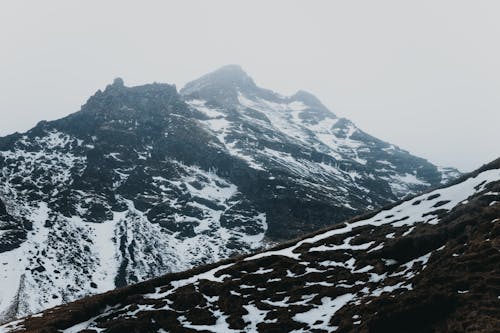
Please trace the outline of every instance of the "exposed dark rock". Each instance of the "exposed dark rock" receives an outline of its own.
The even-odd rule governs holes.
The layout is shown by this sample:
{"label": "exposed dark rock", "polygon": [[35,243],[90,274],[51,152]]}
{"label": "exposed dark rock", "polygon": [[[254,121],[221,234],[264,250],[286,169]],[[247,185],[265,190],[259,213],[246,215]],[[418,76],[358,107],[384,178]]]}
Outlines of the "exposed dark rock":
{"label": "exposed dark rock", "polygon": [[[162,277],[67,304],[1,327],[6,332],[55,332],[79,328],[81,332],[157,332],[161,330],[172,332],[225,332],[232,330],[247,332],[290,332],[296,330],[307,332],[496,332],[500,330],[500,308],[497,303],[500,292],[500,159],[450,186],[412,198],[370,214],[354,218],[344,223],[289,242],[257,254],[237,257]],[[426,208],[411,203],[424,200],[429,196],[435,202],[448,199],[452,206],[437,219],[425,217]],[[404,220],[398,216],[410,216]]]}
{"label": "exposed dark rock", "polygon": [[[242,253],[258,250],[278,241],[292,239],[445,182],[454,171],[442,172],[429,162],[363,132],[347,119],[339,119],[312,94],[300,91],[289,98],[259,87],[240,67],[231,65],[218,70],[190,83],[179,94],[174,85],[154,83],[130,88],[119,78],[89,98],[79,111],[56,121],[43,121],[27,132],[0,138],[0,197],[9,209],[0,204],[0,262],[8,257],[8,264],[0,278],[19,280],[19,290],[8,294],[8,298],[24,300],[8,316],[19,316],[43,309],[53,302],[51,295],[59,295],[58,300],[67,301],[91,293],[100,292]],[[1,253],[19,249],[23,254],[20,263]],[[16,264],[26,271],[22,278],[17,273]],[[4,310],[0,308],[0,320],[5,319]],[[242,324],[235,319],[235,328]]]}

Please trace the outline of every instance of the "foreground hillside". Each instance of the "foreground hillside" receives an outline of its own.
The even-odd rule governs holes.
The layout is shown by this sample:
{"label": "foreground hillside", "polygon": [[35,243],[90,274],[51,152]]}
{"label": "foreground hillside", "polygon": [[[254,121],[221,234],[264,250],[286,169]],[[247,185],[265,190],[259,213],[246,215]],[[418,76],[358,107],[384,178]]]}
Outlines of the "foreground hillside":
{"label": "foreground hillside", "polygon": [[500,329],[500,159],[451,185],[426,193],[377,212],[260,253],[228,260],[180,273],[170,274],[150,281],[81,300],[1,327],[0,332],[228,332],[496,332]]}
{"label": "foreground hillside", "polygon": [[3,219],[0,212],[0,286],[8,286],[0,289],[0,321],[13,319],[86,296],[219,260],[238,254],[256,251],[278,241],[289,240],[395,201],[406,195],[440,185],[456,174],[455,170],[444,170],[393,145],[369,136],[349,121],[337,117],[310,94],[303,92],[287,97],[257,87],[251,78],[237,66],[228,66],[192,82],[178,93],[174,85],[160,84],[128,87],[119,79],[91,97],[79,111],[59,120],[40,123],[29,132],[0,138],[0,196],[10,217]]}

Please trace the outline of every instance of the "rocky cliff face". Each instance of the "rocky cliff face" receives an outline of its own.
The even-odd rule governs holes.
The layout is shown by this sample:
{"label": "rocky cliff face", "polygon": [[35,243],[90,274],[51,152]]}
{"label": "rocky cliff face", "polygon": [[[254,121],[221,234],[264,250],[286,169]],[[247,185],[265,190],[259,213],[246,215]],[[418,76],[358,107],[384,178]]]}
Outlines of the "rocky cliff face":
{"label": "rocky cliff face", "polygon": [[80,300],[1,327],[1,332],[222,332],[495,332],[500,329],[500,279],[500,159],[448,186],[420,195],[375,212],[256,254],[234,258],[181,273],[172,274],[122,289]]}
{"label": "rocky cliff face", "polygon": [[23,221],[18,220],[8,213],[7,209],[4,203],[0,200],[0,253],[5,252],[12,250],[16,248],[18,243],[26,239],[27,232],[31,229],[31,225],[28,220],[26,223],[22,223]]}
{"label": "rocky cliff face", "polygon": [[174,86],[159,83],[129,88],[119,79],[90,98],[80,111],[60,120],[40,123],[27,133],[0,138],[0,197],[9,209],[2,214],[0,231],[0,285],[10,286],[0,291],[0,318],[11,318],[139,281],[262,248],[269,243],[289,239],[348,218],[367,210],[384,205],[404,196],[445,182],[455,171],[444,172],[428,162],[364,133],[347,120],[338,118],[321,104],[317,98],[305,92],[285,97],[256,86],[252,79],[238,67],[228,66],[186,85],[179,95]]}

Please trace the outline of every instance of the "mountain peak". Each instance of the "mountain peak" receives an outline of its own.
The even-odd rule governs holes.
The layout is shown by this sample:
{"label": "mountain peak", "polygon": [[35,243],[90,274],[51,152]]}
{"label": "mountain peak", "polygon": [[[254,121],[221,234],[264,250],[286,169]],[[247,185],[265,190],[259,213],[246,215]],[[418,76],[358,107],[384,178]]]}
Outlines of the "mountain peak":
{"label": "mountain peak", "polygon": [[321,103],[319,99],[316,96],[309,92],[304,90],[298,90],[295,94],[291,96],[292,99],[305,101],[309,101],[319,103]]}
{"label": "mountain peak", "polygon": [[299,101],[303,102],[308,105],[316,108],[325,110],[327,109],[317,97],[311,93],[303,90],[299,90],[293,95],[290,98],[295,101]]}
{"label": "mountain peak", "polygon": [[[184,95],[190,95],[196,93],[200,95],[222,97],[223,100],[233,100],[237,95],[238,91],[254,91],[258,88],[252,78],[243,70],[241,66],[232,64],[224,66],[195,80],[188,83],[179,91]],[[225,96],[217,96],[222,94]]]}
{"label": "mountain peak", "polygon": [[118,77],[113,80],[113,84],[111,85],[116,86],[122,87],[124,86],[124,82],[122,78]]}
{"label": "mountain peak", "polygon": [[115,91],[121,90],[124,88],[126,88],[123,79],[119,77],[118,77],[114,79],[112,83],[107,85],[106,87],[106,91],[110,91],[111,90]]}
{"label": "mountain peak", "polygon": [[212,72],[212,74],[217,73],[230,73],[235,75],[246,76],[248,77],[248,75],[243,69],[240,65],[236,64],[229,64],[224,66],[223,66]]}
{"label": "mountain peak", "polygon": [[301,90],[289,97],[282,96],[270,90],[262,88],[257,86],[254,81],[243,69],[240,65],[232,64],[222,67],[199,78],[186,84],[180,91],[181,95],[207,100],[216,101],[221,104],[229,107],[239,104],[238,99],[241,93],[247,98],[253,98],[269,100],[278,103],[286,101],[298,101],[303,103],[316,113],[319,111],[323,114],[326,112],[331,113],[322,103],[318,98],[311,93]]}
{"label": "mountain peak", "polygon": [[161,112],[162,109],[166,109],[172,100],[176,100],[179,98],[175,85],[163,83],[155,83],[129,87],[125,86],[122,78],[115,78],[112,84],[107,85],[104,91],[98,90],[93,96],[92,95],[82,107],[82,111],[95,113],[96,112],[111,112],[116,111],[120,112],[124,108],[129,108],[149,113],[152,112]]}
{"label": "mountain peak", "polygon": [[252,78],[246,73],[240,65],[234,64],[230,64],[219,68],[214,71],[207,74],[202,77],[208,79],[215,81],[232,81],[232,83],[244,82],[246,83],[253,82]]}

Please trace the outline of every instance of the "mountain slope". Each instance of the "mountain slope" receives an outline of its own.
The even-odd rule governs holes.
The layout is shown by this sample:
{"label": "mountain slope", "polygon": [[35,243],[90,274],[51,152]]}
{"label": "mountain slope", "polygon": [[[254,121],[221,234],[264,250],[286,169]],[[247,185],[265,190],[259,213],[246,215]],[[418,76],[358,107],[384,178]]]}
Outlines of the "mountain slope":
{"label": "mountain slope", "polygon": [[199,79],[187,84],[181,91],[188,104],[206,114],[209,119],[206,124],[218,137],[225,148],[235,155],[248,160],[252,167],[270,169],[269,160],[276,162],[271,168],[279,168],[280,163],[287,165],[296,161],[298,178],[315,177],[316,163],[335,166],[336,172],[329,169],[323,171],[339,175],[339,170],[348,175],[356,187],[349,190],[352,194],[375,186],[369,182],[382,178],[391,188],[378,189],[379,195],[399,197],[409,194],[414,194],[428,187],[446,183],[451,178],[456,178],[459,174],[453,169],[439,169],[422,159],[411,155],[395,146],[368,135],[345,118],[339,118],[329,110],[313,95],[302,90],[289,97],[258,87],[253,81],[239,66],[230,65],[208,74]]}
{"label": "mountain slope", "polygon": [[10,244],[0,248],[0,285],[10,286],[0,291],[0,321],[21,316],[85,296],[243,253],[257,250],[277,241],[290,239],[338,222],[372,208],[382,206],[404,196],[442,183],[451,175],[426,161],[363,133],[347,120],[337,118],[312,95],[302,91],[291,97],[283,97],[255,85],[252,79],[238,67],[228,66],[190,83],[179,94],[174,86],[159,83],[127,88],[120,78],[91,97],[79,111],[59,120],[40,123],[29,132],[0,138],[0,197],[7,207],[12,222],[3,223],[0,244]]}
{"label": "mountain slope", "polygon": [[371,214],[263,252],[197,268],[183,273],[170,274],[160,278],[68,304],[2,327],[1,332],[137,332],[384,332],[493,332],[500,329],[500,159],[449,186],[429,192]]}

